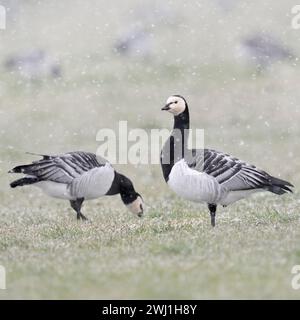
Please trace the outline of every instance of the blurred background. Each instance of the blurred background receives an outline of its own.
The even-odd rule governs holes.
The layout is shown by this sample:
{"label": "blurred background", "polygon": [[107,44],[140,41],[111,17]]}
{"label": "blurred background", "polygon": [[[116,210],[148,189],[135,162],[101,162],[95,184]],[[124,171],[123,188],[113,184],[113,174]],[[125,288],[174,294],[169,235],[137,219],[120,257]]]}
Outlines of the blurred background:
{"label": "blurred background", "polygon": [[[300,30],[291,28],[291,8],[297,4],[294,0],[280,1],[213,0],[181,1],[177,0],[159,1],[115,1],[91,0],[87,2],[75,0],[0,0],[7,12],[6,30],[0,30],[0,212],[4,222],[3,259],[8,265],[15,254],[8,249],[12,242],[18,249],[22,242],[16,235],[6,234],[7,230],[18,229],[20,223],[31,230],[32,221],[25,218],[32,215],[50,219],[51,224],[61,216],[64,221],[67,204],[50,200],[31,187],[12,191],[8,187],[11,177],[6,174],[11,167],[34,158],[24,152],[49,153],[54,154],[78,150],[97,152],[96,132],[103,127],[117,129],[119,120],[128,120],[128,128],[170,128],[173,122],[168,115],[161,113],[160,108],[171,94],[182,94],[190,105],[191,127],[205,129],[205,146],[233,154],[297,185],[300,183],[300,65]],[[154,206],[166,199],[175,199],[164,184],[159,165],[115,166],[131,177],[140,193]],[[216,284],[209,292],[198,295],[196,287],[192,297],[235,297],[238,290],[227,291]],[[98,211],[100,202],[106,212],[110,207],[127,220],[123,206],[115,199],[102,199],[95,203]],[[157,293],[151,286],[144,290],[132,290],[130,297],[148,297]],[[48,297],[45,288],[38,293],[34,289],[28,297]],[[19,295],[26,297],[27,284],[21,282]],[[112,291],[110,297],[127,297],[126,292]],[[75,293],[65,288],[61,297],[76,297]],[[169,291],[159,291],[160,297],[173,296],[171,286]],[[298,213],[299,200],[294,201],[293,213]],[[97,291],[85,291],[87,297],[97,295]],[[265,295],[272,294],[272,285]],[[98,213],[89,213],[95,219]],[[34,267],[28,262],[28,270]],[[18,296],[16,290],[10,296]],[[92,204],[86,208],[92,210]]]}
{"label": "blurred background", "polygon": [[97,147],[96,132],[103,127],[115,128],[120,120],[128,120],[129,126],[150,129],[171,126],[170,118],[160,113],[160,108],[170,94],[178,93],[186,97],[192,109],[192,126],[206,129],[206,145],[239,154],[262,165],[271,157],[280,165],[282,161],[278,154],[293,161],[299,134],[299,93],[297,89],[299,72],[298,60],[300,31],[291,28],[293,0],[282,3],[230,0],[198,1],[142,1],[112,1],[108,4],[103,1],[92,1],[84,5],[79,1],[61,1],[7,0],[1,2],[7,11],[7,30],[1,30],[0,59],[1,156],[5,162],[0,165],[6,172],[8,160],[17,162],[24,158],[24,152],[56,153],[79,149],[95,151]]}

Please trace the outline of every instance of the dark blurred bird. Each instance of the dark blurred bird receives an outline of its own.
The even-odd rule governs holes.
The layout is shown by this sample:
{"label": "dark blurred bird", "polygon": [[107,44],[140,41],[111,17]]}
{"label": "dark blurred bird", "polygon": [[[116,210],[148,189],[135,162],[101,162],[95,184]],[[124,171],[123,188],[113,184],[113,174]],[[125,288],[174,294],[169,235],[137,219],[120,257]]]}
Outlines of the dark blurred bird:
{"label": "dark blurred bird", "polygon": [[145,57],[150,56],[151,52],[151,43],[150,34],[142,27],[137,27],[133,28],[125,33],[119,37],[115,43],[114,48],[116,52],[123,55],[132,56],[136,56]]}
{"label": "dark blurred bird", "polygon": [[283,44],[277,39],[270,35],[257,33],[243,39],[241,43],[242,47],[242,55],[246,55],[249,60],[256,65],[257,69],[262,70],[268,68],[271,64],[280,61],[296,59],[292,51]]}
{"label": "dark blurred bird", "polygon": [[154,29],[163,27],[174,24],[175,18],[175,14],[169,7],[162,4],[156,5],[152,4],[148,5],[137,6],[134,10],[131,23],[128,26],[124,26],[124,31],[119,35],[114,44],[113,47],[116,52],[122,55],[127,56],[146,58],[151,57],[153,53],[154,42],[152,34]]}
{"label": "dark blurred bird", "polygon": [[36,49],[29,52],[13,55],[5,60],[4,66],[7,71],[19,73],[21,77],[30,80],[39,80],[50,77],[54,78],[61,77],[62,73],[61,66],[51,57],[43,50],[39,49]]}
{"label": "dark blurred bird", "polygon": [[225,12],[229,12],[232,11],[239,1],[240,0],[215,0],[216,4]]}

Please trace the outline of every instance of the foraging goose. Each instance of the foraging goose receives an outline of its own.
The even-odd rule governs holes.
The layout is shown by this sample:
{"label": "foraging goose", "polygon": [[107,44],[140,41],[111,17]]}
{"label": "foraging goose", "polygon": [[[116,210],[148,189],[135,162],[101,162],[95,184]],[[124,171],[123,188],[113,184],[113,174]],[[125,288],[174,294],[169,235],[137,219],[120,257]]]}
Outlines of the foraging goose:
{"label": "foraging goose", "polygon": [[10,185],[13,189],[18,186],[31,185],[31,184],[40,188],[48,195],[55,198],[66,199],[70,201],[71,207],[77,212],[77,219],[87,220],[87,219],[81,212],[81,207],[84,200],[95,199],[105,195],[111,195],[120,194],[122,201],[131,212],[141,217],[144,209],[144,204],[140,195],[136,192],[130,179],[123,175],[115,171],[109,162],[103,158],[87,152],[71,152],[65,154],[56,156],[42,155],[43,159],[35,161],[31,164],[18,166],[8,172],[11,173],[24,173],[26,176],[11,183]]}
{"label": "foraging goose", "polygon": [[188,149],[187,144],[189,124],[189,112],[186,100],[181,95],[173,95],[167,99],[166,105],[162,109],[171,113],[174,117],[174,124],[173,131],[163,147],[161,154],[161,165],[164,178],[172,190],[180,196],[189,200],[197,202],[207,202],[211,217],[211,225],[215,227],[215,217],[218,204],[225,206],[244,198],[257,191],[268,191],[280,195],[292,190],[288,187],[294,187],[291,183],[274,177],[252,165],[224,153],[208,149]]}

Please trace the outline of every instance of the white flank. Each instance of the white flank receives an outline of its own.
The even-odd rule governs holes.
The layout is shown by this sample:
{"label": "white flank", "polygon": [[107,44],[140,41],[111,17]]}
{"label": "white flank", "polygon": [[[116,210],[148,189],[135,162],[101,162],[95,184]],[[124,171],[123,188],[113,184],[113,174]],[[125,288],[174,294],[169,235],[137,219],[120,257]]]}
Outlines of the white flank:
{"label": "white flank", "polygon": [[70,192],[73,197],[78,198],[84,198],[85,200],[94,199],[98,198],[105,195],[109,190],[111,186],[114,179],[115,173],[114,169],[112,167],[108,162],[106,165],[101,167],[94,168],[87,172],[83,174],[79,177],[74,179],[70,187]]}
{"label": "white flank", "polygon": [[186,199],[197,202],[203,202],[215,204],[220,204],[226,206],[239,200],[245,198],[258,191],[263,191],[263,189],[240,190],[232,191],[228,190],[228,187],[223,184],[219,184],[215,178],[203,172],[192,169],[187,165],[186,161],[182,159],[174,165],[169,176],[168,184],[173,191],[178,195]]}
{"label": "white flank", "polygon": [[247,190],[231,191],[226,194],[220,201],[219,203],[222,205],[226,206],[237,201],[245,198],[256,192],[261,191],[265,191],[262,189],[250,189],[252,190]]}
{"label": "white flank", "polygon": [[173,167],[169,176],[168,184],[173,191],[180,196],[189,200],[197,202],[218,203],[222,196],[221,192],[221,188],[216,179],[212,177],[205,173],[194,170],[188,167],[188,166],[184,159],[182,159],[176,163]]}
{"label": "white flank", "polygon": [[74,179],[71,184],[67,184],[50,181],[43,181],[33,184],[43,190],[44,193],[51,197],[62,199],[73,200],[80,198],[84,198],[85,200],[94,199],[98,198],[105,195],[110,188],[114,179],[115,174],[114,170],[108,162],[105,166],[99,167],[94,168],[86,172],[77,178]]}
{"label": "white flank", "polygon": [[44,193],[51,197],[62,199],[73,200],[75,199],[70,195],[70,191],[67,184],[59,183],[51,181],[41,181],[32,185],[38,187],[44,192]]}

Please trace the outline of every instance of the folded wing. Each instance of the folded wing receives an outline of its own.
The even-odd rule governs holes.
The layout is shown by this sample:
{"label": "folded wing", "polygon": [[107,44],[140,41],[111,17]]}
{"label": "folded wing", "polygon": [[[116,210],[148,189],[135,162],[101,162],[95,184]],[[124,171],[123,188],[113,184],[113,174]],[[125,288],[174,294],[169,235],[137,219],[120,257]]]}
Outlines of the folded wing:
{"label": "folded wing", "polygon": [[94,154],[85,152],[72,152],[56,156],[52,156],[44,155],[43,159],[33,162],[32,164],[15,167],[12,172],[27,174],[25,175],[36,177],[40,181],[51,181],[59,183],[70,184],[74,179],[78,178],[85,173],[95,168],[101,167],[108,163],[104,158],[99,157]]}
{"label": "folded wing", "polygon": [[224,188],[229,191],[236,191],[256,189],[265,189],[272,192],[280,194],[291,190],[288,186],[292,186],[289,182],[273,177],[264,171],[259,169],[252,165],[224,153],[209,149],[197,150],[194,149],[188,163],[189,167],[193,169],[207,174],[215,178],[218,183]]}

